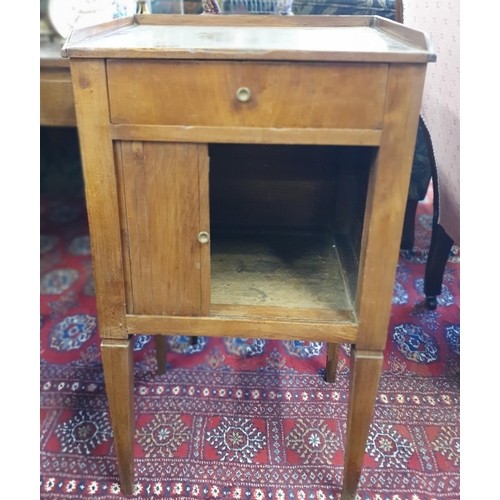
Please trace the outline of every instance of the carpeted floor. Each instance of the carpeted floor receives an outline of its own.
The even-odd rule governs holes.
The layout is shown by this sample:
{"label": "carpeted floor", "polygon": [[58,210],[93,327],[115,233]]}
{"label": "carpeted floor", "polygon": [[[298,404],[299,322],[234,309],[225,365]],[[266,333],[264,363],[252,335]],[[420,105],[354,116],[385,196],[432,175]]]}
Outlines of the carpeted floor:
{"label": "carpeted floor", "polygon": [[[135,336],[135,393],[136,415],[135,462],[135,498],[286,500],[340,499],[346,426],[349,362],[349,347],[342,346],[337,383],[329,386],[323,380],[326,351],[324,344],[200,337],[197,346],[189,346],[185,337],[169,337],[168,374],[157,377],[153,338],[146,336]],[[450,258],[437,311],[429,312],[423,307],[423,278],[432,218],[429,198],[419,205],[415,251],[400,254],[384,368],[365,457],[365,465],[358,494],[362,500],[434,500],[459,498],[459,351],[459,252],[456,248]],[[88,232],[83,199],[43,198],[41,210],[41,408],[41,499],[121,498],[100,355]]]}

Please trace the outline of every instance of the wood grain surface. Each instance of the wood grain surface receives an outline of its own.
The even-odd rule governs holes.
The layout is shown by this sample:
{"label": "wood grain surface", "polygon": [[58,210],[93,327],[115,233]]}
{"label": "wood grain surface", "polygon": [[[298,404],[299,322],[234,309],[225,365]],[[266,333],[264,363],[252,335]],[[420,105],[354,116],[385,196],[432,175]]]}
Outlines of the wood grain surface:
{"label": "wood grain surface", "polygon": [[85,183],[85,188],[92,253],[99,327],[99,332],[102,338],[127,338],[125,327],[126,301],[120,223],[120,213],[112,142],[109,132],[109,113],[105,66],[105,62],[101,60],[71,60],[71,70]]}
{"label": "wood grain surface", "polygon": [[194,59],[246,59],[271,60],[395,62],[414,62],[425,63],[435,58],[430,42],[422,33],[375,16],[192,16],[147,15],[131,18],[118,20],[95,27],[74,31],[65,44],[62,51],[65,57],[145,58]]}
{"label": "wood grain surface", "polygon": [[[228,62],[208,61],[203,64],[196,62],[110,60],[107,64],[111,117],[111,122],[117,124],[169,125],[213,127],[319,128],[380,129],[383,116],[385,93],[379,90],[386,88],[387,66],[370,64],[338,64],[333,66],[317,63],[304,63],[292,65],[285,63]],[[247,88],[252,92],[249,102],[240,102],[236,96],[239,88]]]}
{"label": "wood grain surface", "polygon": [[[120,142],[121,161],[128,242],[124,248],[130,252],[130,278],[134,314],[200,315],[202,311],[202,246],[197,239],[199,231],[208,229],[199,225],[207,221],[207,215],[199,215],[203,211],[208,215],[207,147],[190,144],[139,142]],[[209,267],[209,249],[204,248],[204,265]],[[200,191],[200,174],[203,178],[203,192]],[[210,275],[204,270],[203,275],[207,281]]]}

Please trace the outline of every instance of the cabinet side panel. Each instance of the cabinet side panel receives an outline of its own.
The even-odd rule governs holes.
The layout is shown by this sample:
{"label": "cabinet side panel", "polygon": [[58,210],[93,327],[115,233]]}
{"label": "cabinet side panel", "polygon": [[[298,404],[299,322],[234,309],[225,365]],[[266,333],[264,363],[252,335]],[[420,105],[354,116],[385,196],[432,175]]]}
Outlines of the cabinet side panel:
{"label": "cabinet side panel", "polygon": [[132,291],[135,314],[196,316],[202,314],[201,299],[201,251],[197,236],[200,230],[199,150],[196,144],[149,142],[122,142],[123,178],[129,236],[130,261],[133,286]]}
{"label": "cabinet side panel", "polygon": [[418,125],[418,120],[426,69],[426,65],[407,65],[401,64],[391,66],[387,90],[386,107],[381,144],[370,172],[363,229],[356,306],[359,324],[357,347],[364,350],[384,350],[386,343],[396,271],[409,186]]}

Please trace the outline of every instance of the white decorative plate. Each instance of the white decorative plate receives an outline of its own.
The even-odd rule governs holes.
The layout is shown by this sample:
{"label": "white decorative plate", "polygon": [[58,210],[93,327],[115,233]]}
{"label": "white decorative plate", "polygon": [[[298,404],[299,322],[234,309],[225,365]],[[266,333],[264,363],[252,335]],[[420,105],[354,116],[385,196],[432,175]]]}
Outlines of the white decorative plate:
{"label": "white decorative plate", "polygon": [[112,20],[121,17],[130,16],[134,14],[136,9],[136,0],[49,0],[48,9],[48,13],[50,21],[55,30],[65,39],[73,29],[83,28]]}

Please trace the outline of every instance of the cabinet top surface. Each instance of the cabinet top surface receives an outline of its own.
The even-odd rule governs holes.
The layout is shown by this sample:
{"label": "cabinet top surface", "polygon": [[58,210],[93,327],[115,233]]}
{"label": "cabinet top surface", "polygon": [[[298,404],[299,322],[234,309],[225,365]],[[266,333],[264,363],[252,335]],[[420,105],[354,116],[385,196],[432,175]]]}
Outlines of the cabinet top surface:
{"label": "cabinet top surface", "polygon": [[213,15],[209,16],[137,15],[88,28],[73,31],[66,41],[62,50],[63,57],[76,58],[101,58],[204,59],[342,61],[379,62],[406,62],[427,63],[435,60],[432,44],[425,33],[411,29],[389,20],[375,16],[246,16]]}

